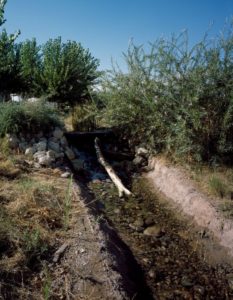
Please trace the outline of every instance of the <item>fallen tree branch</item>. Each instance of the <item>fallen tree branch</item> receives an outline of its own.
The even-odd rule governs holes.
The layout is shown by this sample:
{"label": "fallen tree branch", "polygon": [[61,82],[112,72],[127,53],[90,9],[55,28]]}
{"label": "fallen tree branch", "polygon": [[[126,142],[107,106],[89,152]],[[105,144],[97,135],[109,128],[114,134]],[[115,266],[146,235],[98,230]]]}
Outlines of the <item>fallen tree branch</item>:
{"label": "fallen tree branch", "polygon": [[99,143],[99,139],[97,136],[95,139],[95,147],[98,160],[100,163],[105,169],[112,181],[115,185],[117,188],[119,193],[119,197],[123,197],[123,195],[124,195],[128,196],[132,194],[127,188],[125,188],[120,179],[115,172],[111,166],[105,160],[101,151]]}

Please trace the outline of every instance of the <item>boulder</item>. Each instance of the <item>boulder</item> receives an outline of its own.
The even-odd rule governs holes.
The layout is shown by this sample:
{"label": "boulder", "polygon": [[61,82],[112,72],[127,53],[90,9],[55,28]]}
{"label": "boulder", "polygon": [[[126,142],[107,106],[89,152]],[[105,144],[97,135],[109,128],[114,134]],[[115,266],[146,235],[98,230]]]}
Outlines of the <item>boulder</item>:
{"label": "boulder", "polygon": [[52,135],[49,139],[49,143],[51,141],[52,142],[59,143],[59,139],[53,136]]}
{"label": "boulder", "polygon": [[68,142],[65,136],[63,136],[60,141],[61,146],[66,147],[68,147]]}
{"label": "boulder", "polygon": [[54,142],[50,140],[48,143],[48,149],[52,150],[58,153],[59,151],[60,153],[60,147],[59,143]]}
{"label": "boulder", "polygon": [[56,127],[54,131],[53,132],[53,136],[58,139],[61,139],[62,138],[64,133],[60,128]]}
{"label": "boulder", "polygon": [[55,161],[57,153],[56,152],[52,150],[48,150],[46,153],[46,156],[52,160],[53,161]]}
{"label": "boulder", "polygon": [[39,140],[39,142],[46,142],[47,144],[47,138],[45,137],[41,137]]}
{"label": "boulder", "polygon": [[47,142],[43,141],[38,142],[40,143],[35,144],[36,148],[38,152],[45,151],[47,148]]}
{"label": "boulder", "polygon": [[34,153],[35,155],[36,149],[35,147],[28,147],[27,149],[26,147],[25,154],[25,155],[32,156]]}
{"label": "boulder", "polygon": [[65,153],[69,160],[74,160],[75,159],[75,155],[72,149],[68,147],[66,147]]}
{"label": "boulder", "polygon": [[38,163],[43,166],[50,166],[52,164],[53,160],[49,157],[46,155],[42,156],[41,155],[38,159]]}
{"label": "boulder", "polygon": [[144,163],[145,159],[144,158],[140,156],[136,156],[133,161],[133,164],[137,166],[140,166]]}
{"label": "boulder", "polygon": [[147,158],[149,155],[149,151],[146,149],[142,147],[140,147],[136,149],[136,156],[141,156]]}
{"label": "boulder", "polygon": [[40,157],[46,156],[46,151],[40,151],[36,152],[33,156],[33,158],[36,160],[40,159],[38,158]]}

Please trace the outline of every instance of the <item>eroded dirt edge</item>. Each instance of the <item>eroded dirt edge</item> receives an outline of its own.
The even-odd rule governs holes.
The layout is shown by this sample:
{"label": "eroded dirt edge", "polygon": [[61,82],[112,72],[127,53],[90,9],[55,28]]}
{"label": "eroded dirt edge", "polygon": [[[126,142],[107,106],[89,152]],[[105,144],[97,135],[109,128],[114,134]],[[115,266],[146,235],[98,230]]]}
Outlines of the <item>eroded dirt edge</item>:
{"label": "eroded dirt edge", "polygon": [[220,211],[213,205],[214,201],[204,194],[197,190],[193,182],[189,179],[187,177],[182,170],[169,164],[162,159],[154,157],[150,161],[150,167],[153,170],[144,175],[152,183],[154,187],[167,197],[173,204],[176,204],[177,209],[192,217],[196,224],[205,228],[211,232],[215,237],[220,245],[226,248],[229,255],[233,258],[233,221],[226,219]]}

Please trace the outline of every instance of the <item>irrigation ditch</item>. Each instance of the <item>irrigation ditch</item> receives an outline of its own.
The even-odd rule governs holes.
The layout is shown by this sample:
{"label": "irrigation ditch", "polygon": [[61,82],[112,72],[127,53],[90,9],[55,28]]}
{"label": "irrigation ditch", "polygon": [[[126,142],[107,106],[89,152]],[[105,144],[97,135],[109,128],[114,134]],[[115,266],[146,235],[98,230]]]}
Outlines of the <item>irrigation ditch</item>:
{"label": "irrigation ditch", "polygon": [[[116,144],[112,144],[112,138],[108,134],[103,139],[104,151],[109,162],[125,185],[133,193],[128,197],[120,198],[116,188],[103,168],[98,162],[94,148],[93,137],[88,137],[89,141],[88,146],[79,146],[84,145],[73,136],[69,139],[76,150],[76,155],[82,158],[85,162],[85,169],[80,173],[75,173],[74,178],[90,221],[97,231],[98,240],[92,247],[89,240],[89,249],[95,253],[100,252],[106,259],[103,269],[105,273],[98,273],[97,268],[103,268],[102,264],[97,266],[95,280],[90,280],[88,290],[95,289],[99,282],[105,282],[109,280],[109,287],[102,283],[102,292],[94,292],[90,299],[205,299],[233,299],[233,268],[229,254],[226,249],[222,247],[208,228],[199,226],[194,219],[187,216],[176,206],[172,205],[161,190],[155,188],[146,175],[133,165],[130,153],[123,155],[113,155],[112,149],[122,152]],[[125,145],[122,145],[123,152],[126,152]],[[83,249],[87,246],[84,240]],[[110,289],[111,284],[115,287]]]}

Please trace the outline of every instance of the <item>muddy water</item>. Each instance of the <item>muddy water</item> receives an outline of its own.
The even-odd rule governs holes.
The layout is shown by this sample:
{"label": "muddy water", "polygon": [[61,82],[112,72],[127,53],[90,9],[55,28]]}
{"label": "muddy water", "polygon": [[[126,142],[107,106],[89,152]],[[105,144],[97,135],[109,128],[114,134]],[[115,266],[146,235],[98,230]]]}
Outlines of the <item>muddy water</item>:
{"label": "muddy water", "polygon": [[[129,247],[138,263],[143,271],[146,282],[152,292],[154,299],[233,299],[233,268],[224,260],[222,254],[214,261],[215,253],[214,245],[209,235],[204,231],[199,229],[195,229],[192,224],[188,223],[171,209],[163,199],[151,192],[150,187],[144,179],[137,178],[133,180],[132,187],[134,197],[125,200],[119,199],[116,189],[109,180],[93,180],[88,183],[88,187],[92,192],[102,213],[102,217],[107,219],[114,227],[121,238]],[[207,252],[206,245],[210,248]]]}

